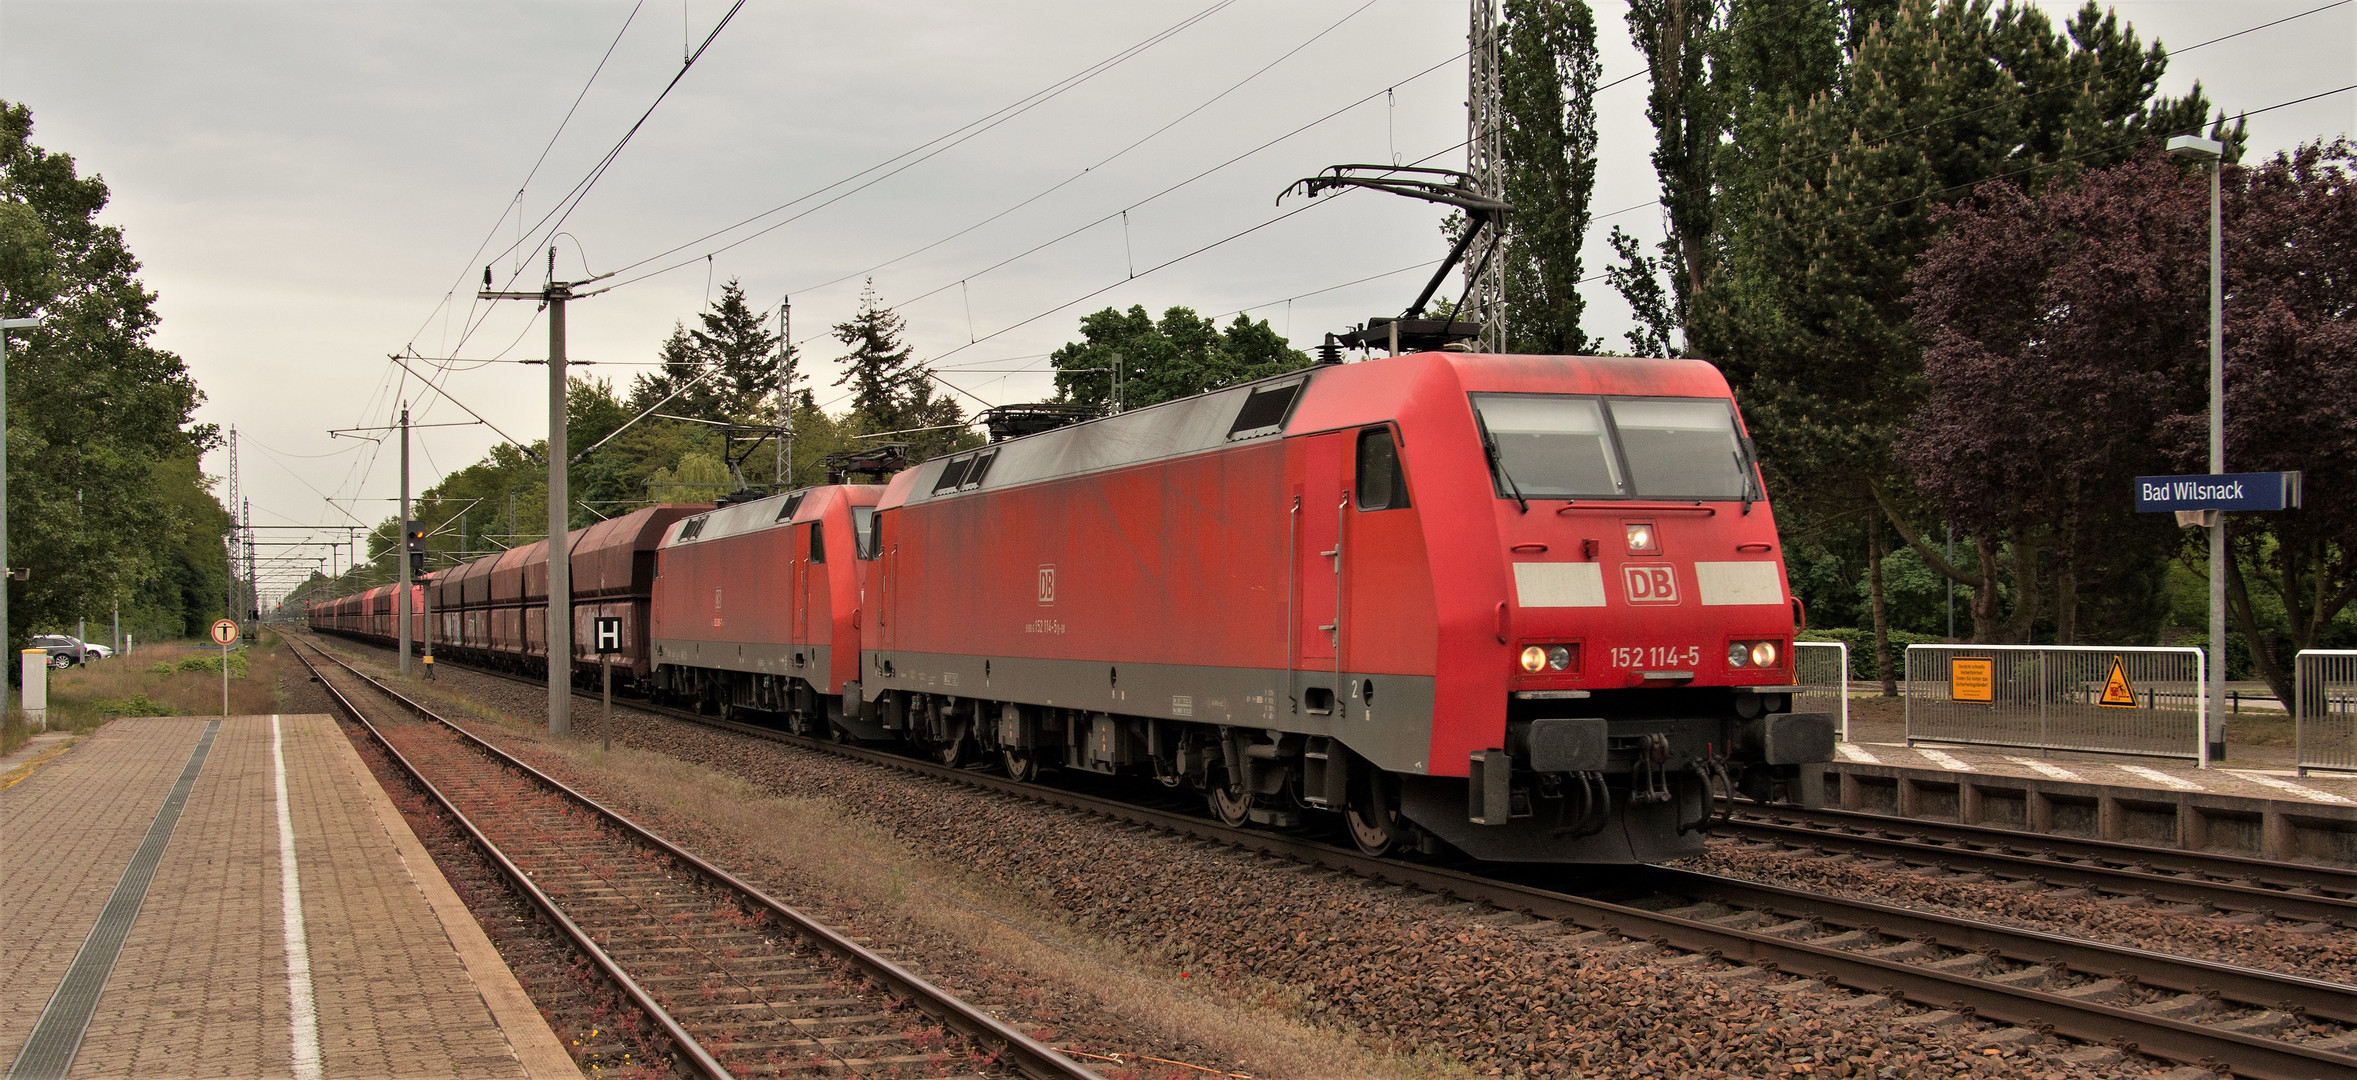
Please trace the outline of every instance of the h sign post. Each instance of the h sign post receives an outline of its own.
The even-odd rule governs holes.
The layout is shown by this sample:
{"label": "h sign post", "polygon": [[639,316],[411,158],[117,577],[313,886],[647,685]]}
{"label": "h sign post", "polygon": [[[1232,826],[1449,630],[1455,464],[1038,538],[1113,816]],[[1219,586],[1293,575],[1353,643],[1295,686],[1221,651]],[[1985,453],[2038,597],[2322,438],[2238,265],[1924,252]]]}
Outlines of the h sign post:
{"label": "h sign post", "polygon": [[594,650],[600,657],[603,709],[600,727],[604,751],[611,752],[611,656],[622,650],[622,619],[611,616],[598,616],[593,619],[593,636]]}

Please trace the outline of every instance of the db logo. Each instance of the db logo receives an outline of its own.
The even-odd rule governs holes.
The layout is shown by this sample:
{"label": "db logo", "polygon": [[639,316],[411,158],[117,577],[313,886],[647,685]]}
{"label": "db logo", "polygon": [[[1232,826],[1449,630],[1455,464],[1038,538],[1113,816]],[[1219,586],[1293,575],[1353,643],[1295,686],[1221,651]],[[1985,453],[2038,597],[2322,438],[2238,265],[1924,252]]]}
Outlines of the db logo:
{"label": "db logo", "polygon": [[1043,606],[1052,605],[1055,599],[1056,571],[1054,565],[1043,565],[1038,568],[1037,583],[1038,603]]}
{"label": "db logo", "polygon": [[1664,565],[1624,566],[1625,595],[1630,604],[1674,604],[1678,602],[1677,581],[1673,567]]}

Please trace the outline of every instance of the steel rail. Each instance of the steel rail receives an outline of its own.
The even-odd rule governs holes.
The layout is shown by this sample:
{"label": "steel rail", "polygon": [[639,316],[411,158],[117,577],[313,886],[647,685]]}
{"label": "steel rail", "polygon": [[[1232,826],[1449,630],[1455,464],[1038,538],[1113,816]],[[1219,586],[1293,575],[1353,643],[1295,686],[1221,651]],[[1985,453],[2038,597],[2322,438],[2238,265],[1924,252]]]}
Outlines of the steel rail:
{"label": "steel rail", "polygon": [[[1873,832],[1834,831],[1809,825],[1739,815],[1715,830],[1723,835],[1750,837],[1792,847],[1852,853],[2063,887],[2079,887],[2176,903],[2203,905],[2344,927],[2357,926],[2357,900],[2322,894],[2309,894],[2238,881],[2224,881],[2106,863],[2065,861],[2054,854],[2031,854],[2013,850],[1957,846],[1934,840],[1892,835],[1879,829]],[[2035,843],[2036,834],[2018,834],[2020,844]]]}
{"label": "steel rail", "polygon": [[[1312,840],[1221,825],[1211,820],[1056,788],[1023,783],[856,746],[793,735],[779,730],[635,701],[634,709],[1217,843],[1455,899],[1476,900],[1523,914],[1943,1009],[2263,1080],[2357,1079],[2357,1057],[1860,953],[1439,867],[1376,858]],[[2000,952],[2042,963],[2068,943],[2087,973],[2109,976],[2118,971],[2160,985],[2227,996],[2227,977],[2249,1004],[2320,1016],[2357,1015],[2357,988],[2172,955],[1690,872],[1646,868],[1656,881],[1677,881],[1676,891],[1757,896],[1765,907],[1815,914],[1838,910],[1880,932],[1916,920],[1958,942],[1996,944]]]}
{"label": "steel rail", "polygon": [[[420,716],[450,728],[498,762],[575,801],[634,837],[759,904],[827,951],[849,961],[886,986],[888,990],[969,1037],[1000,1048],[1005,1063],[1035,1080],[1099,1080],[1097,1074],[781,901],[748,882],[674,844],[583,793],[521,761],[438,714],[426,706],[321,649],[319,654]],[[644,995],[616,968],[615,978],[631,987],[635,999]]]}
{"label": "steel rail", "polygon": [[[459,824],[476,846],[497,864],[513,886],[525,895],[637,1008],[650,1017],[696,1070],[712,1080],[734,1080],[733,1075],[582,929],[517,865],[362,713],[355,704],[298,650],[290,649],[337,704],[367,730],[381,748]],[[321,649],[320,656],[352,670]],[[355,670],[352,674],[373,683]]]}
{"label": "steel rail", "polygon": [[2273,860],[2233,854],[2160,847],[2071,836],[1825,808],[1746,805],[1738,813],[1777,824],[1808,829],[1831,838],[1844,838],[1843,830],[1871,831],[1887,838],[1920,837],[1923,842],[1942,842],[1991,848],[2042,860],[2075,859],[2166,874],[2198,875],[2223,881],[2291,892],[2310,890],[2342,897],[2357,896],[2357,869]]}

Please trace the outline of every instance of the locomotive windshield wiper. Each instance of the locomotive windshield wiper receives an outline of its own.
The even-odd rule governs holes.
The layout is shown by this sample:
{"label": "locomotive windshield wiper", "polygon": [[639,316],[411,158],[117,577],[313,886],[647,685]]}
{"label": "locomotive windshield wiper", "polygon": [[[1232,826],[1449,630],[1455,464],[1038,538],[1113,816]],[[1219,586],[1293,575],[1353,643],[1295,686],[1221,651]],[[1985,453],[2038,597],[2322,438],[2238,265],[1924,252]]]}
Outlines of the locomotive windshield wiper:
{"label": "locomotive windshield wiper", "polygon": [[1503,464],[1494,436],[1484,428],[1482,433],[1486,456],[1493,475],[1503,482],[1510,494],[1515,498],[1522,513],[1527,514],[1529,509],[1527,500],[1520,491],[1518,486]]}

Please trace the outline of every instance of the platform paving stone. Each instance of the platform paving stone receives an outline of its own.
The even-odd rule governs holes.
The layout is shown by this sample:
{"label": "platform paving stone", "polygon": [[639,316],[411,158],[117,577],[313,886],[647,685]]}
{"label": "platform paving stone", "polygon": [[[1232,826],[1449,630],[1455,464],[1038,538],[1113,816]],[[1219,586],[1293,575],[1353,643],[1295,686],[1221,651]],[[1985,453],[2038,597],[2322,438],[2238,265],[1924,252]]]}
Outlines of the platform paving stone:
{"label": "platform paving stone", "polygon": [[[328,1077],[539,1077],[576,1075],[549,1033],[471,923],[449,933],[425,891],[448,888],[429,864],[415,877],[410,864],[425,858],[330,717],[290,715],[280,718],[303,919],[317,1016],[322,1074]],[[270,717],[231,717],[223,724],[75,1059],[70,1077],[278,1077],[294,1075]],[[203,718],[117,721],[0,797],[8,847],[0,899],[13,916],[0,924],[8,965],[0,985],[0,1056],[14,1058],[204,726]],[[503,1001],[515,1039],[495,1019],[486,995]],[[486,967],[494,968],[504,987],[479,987]]]}

